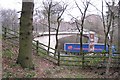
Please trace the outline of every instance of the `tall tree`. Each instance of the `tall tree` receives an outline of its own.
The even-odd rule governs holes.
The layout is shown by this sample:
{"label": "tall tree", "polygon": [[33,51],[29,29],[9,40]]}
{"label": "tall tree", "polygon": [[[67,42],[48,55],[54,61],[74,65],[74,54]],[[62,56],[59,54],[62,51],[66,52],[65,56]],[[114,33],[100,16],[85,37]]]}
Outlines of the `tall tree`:
{"label": "tall tree", "polygon": [[24,68],[34,68],[32,58],[32,37],[33,25],[32,27],[33,19],[33,14],[34,4],[34,0],[22,0],[22,11],[20,21],[20,27],[19,42],[19,55],[18,56],[17,63],[22,64],[20,65]]}
{"label": "tall tree", "polygon": [[[104,50],[106,50],[106,47],[108,43],[107,40],[108,42],[108,38],[110,30],[110,29],[112,18],[110,15],[112,14],[109,13],[106,17],[104,14],[104,6],[103,1],[105,0],[102,0],[102,11],[98,9],[95,5],[91,4],[91,5],[95,7],[97,11],[98,10],[101,14],[102,18],[102,24],[104,31],[103,29],[104,33],[105,37],[104,35],[105,39],[104,37],[104,46],[105,44]],[[106,1],[106,3],[107,3],[107,2]]]}
{"label": "tall tree", "polygon": [[[58,47],[58,34],[60,26],[62,19],[63,18],[61,18],[67,7],[67,5],[65,3],[63,6],[58,9],[60,10],[57,10],[57,21],[56,34],[56,43],[55,48],[57,51]],[[55,53],[54,54],[56,54],[56,50]],[[55,56],[56,55],[54,55],[54,56]]]}
{"label": "tall tree", "polygon": [[[118,35],[119,33],[120,31],[120,0],[118,3],[119,8],[118,9]],[[120,36],[119,34],[118,36],[118,51],[120,54]]]}
{"label": "tall tree", "polygon": [[99,11],[100,11],[101,15],[102,15],[102,19],[104,31],[105,37],[104,44],[105,42],[105,48],[104,48],[106,51],[106,45],[108,45],[108,58],[107,63],[108,61],[106,68],[106,77],[110,76],[109,75],[110,68],[112,59],[112,49],[113,39],[113,35],[115,28],[115,19],[116,15],[115,14],[115,9],[114,11],[115,7],[115,3],[114,0],[111,0],[112,4],[110,6],[109,2],[108,2],[105,0],[104,0],[107,6],[108,10],[107,14],[108,12],[107,16],[105,16],[103,10],[104,12],[103,7],[103,0],[102,1],[102,11],[98,10],[93,4],[93,6]]}
{"label": "tall tree", "polygon": [[[109,50],[108,48],[109,52],[108,50],[109,53],[108,58],[108,62],[106,68],[106,77],[110,76],[109,75],[110,68],[112,59],[112,49],[113,39],[113,35],[115,24],[114,26],[115,14],[114,12],[115,2],[112,0],[112,5],[110,5],[107,1],[106,3],[108,7],[108,12],[109,10],[107,17],[108,15],[107,19],[108,17],[107,22],[108,22],[107,27],[108,27],[107,34],[110,34],[110,39],[108,39],[108,42],[107,40],[109,47],[108,45]],[[110,32],[111,30],[111,34]]]}
{"label": "tall tree", "polygon": [[43,13],[45,13],[43,14],[47,16],[48,28],[49,36],[48,47],[47,54],[49,54],[50,44],[50,39],[51,41],[50,37],[50,33],[51,29],[50,31],[51,23],[51,12],[52,14],[51,10],[53,5],[52,0],[45,2],[43,2],[43,4],[45,9]]}
{"label": "tall tree", "polygon": [[85,2],[82,2],[84,6],[84,10],[82,12],[82,10],[79,6],[77,2],[75,0],[75,3],[80,12],[81,16],[81,23],[80,24],[81,28],[80,29],[77,25],[77,28],[80,33],[80,54],[82,54],[82,64],[84,68],[84,55],[82,47],[82,41],[83,43],[82,38],[83,33],[84,23],[86,15],[90,2],[90,0],[86,0]]}
{"label": "tall tree", "polygon": [[47,16],[47,21],[48,25],[47,23],[49,35],[48,48],[47,52],[49,55],[50,43],[50,33],[52,28],[51,25],[53,21],[54,23],[54,19],[53,19],[56,15],[58,12],[58,10],[56,10],[60,7],[56,7],[60,4],[59,3],[52,0],[45,0],[47,1],[43,2],[44,8],[43,13],[45,16],[46,18]]}

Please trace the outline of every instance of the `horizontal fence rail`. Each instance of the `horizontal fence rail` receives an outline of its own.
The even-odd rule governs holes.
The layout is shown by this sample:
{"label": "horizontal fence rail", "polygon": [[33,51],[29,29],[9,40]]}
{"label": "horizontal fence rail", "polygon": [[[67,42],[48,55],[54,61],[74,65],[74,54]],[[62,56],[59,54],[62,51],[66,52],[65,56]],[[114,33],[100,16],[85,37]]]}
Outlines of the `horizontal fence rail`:
{"label": "horizontal fence rail", "polygon": [[[46,58],[48,60],[49,60],[58,65],[71,66],[84,66],[82,65],[87,66],[104,66],[102,67],[106,66],[108,59],[108,53],[103,52],[99,53],[101,52],[95,53],[97,52],[91,52],[87,53],[83,52],[84,53],[84,62],[83,59],[82,60],[83,56],[81,55],[79,55],[75,53],[67,52],[63,50],[57,50],[46,45],[42,43],[38,42],[40,41],[33,40],[33,46],[32,44],[33,49],[38,56]],[[7,39],[7,41],[14,45],[14,46],[19,47],[19,32],[3,27],[2,32],[3,30],[2,34],[3,32],[3,38],[6,39]],[[112,68],[114,65],[116,68],[116,65],[120,67],[119,65],[120,63],[119,59],[120,60],[119,54],[120,55],[119,53],[114,53],[115,56],[112,56],[112,62],[110,62],[115,64],[112,64]],[[50,49],[50,50],[54,51],[52,52],[49,51],[49,55],[47,52],[47,49],[44,48],[48,48],[49,47]],[[56,55],[54,55],[55,53],[56,51]]]}

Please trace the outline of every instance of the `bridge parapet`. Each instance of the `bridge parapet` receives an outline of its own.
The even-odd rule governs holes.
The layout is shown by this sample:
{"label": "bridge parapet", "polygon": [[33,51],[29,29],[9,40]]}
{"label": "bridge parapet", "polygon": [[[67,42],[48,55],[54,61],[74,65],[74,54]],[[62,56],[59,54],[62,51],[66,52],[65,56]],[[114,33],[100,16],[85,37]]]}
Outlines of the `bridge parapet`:
{"label": "bridge parapet", "polygon": [[[58,32],[58,35],[79,35],[81,33],[77,32]],[[49,32],[43,32],[35,33],[34,31],[33,35],[34,33],[34,37],[35,37],[48,36],[49,34]],[[87,32],[83,32],[83,36],[88,37],[89,33]],[[50,32],[50,35],[56,35],[56,32]]]}

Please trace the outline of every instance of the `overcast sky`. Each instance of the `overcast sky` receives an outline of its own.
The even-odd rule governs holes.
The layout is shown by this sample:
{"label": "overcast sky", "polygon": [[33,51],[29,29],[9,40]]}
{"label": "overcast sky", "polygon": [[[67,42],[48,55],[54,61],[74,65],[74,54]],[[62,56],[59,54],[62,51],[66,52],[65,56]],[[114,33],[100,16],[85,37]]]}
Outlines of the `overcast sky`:
{"label": "overcast sky", "polygon": [[[15,10],[20,11],[22,6],[21,2],[23,1],[21,0],[0,0],[0,8],[1,8],[5,9],[3,8],[10,9],[8,8],[13,9],[17,9]],[[63,1],[68,4],[69,4],[68,10],[66,11],[63,17],[64,17],[67,22],[70,18],[71,17],[67,15],[70,14],[74,16],[75,17],[79,16],[80,14],[79,9],[78,11],[78,7],[77,9],[74,4],[74,0],[61,0]],[[101,4],[102,6],[101,1],[102,0],[91,0],[91,3],[95,5],[97,8],[101,10]],[[99,14],[99,13],[94,7],[90,5],[88,9],[89,11],[86,13],[91,14]],[[41,1],[43,0],[34,0],[35,2],[35,8],[40,7],[41,7]],[[80,4],[81,9],[82,7],[83,9],[83,4],[80,2],[81,0],[75,0]],[[104,11],[106,11],[106,7],[104,4]],[[115,0],[116,4],[119,0]],[[62,1],[60,0],[55,0],[58,1]],[[112,1],[110,0],[105,0],[108,1]],[[83,1],[84,1],[86,0],[82,0]]]}

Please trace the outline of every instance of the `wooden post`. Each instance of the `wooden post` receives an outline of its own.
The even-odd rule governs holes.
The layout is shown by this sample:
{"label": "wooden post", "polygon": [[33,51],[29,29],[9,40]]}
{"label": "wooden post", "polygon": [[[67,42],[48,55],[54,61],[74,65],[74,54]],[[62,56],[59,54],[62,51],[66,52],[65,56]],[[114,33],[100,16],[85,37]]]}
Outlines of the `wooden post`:
{"label": "wooden post", "polygon": [[60,66],[60,52],[58,50],[58,66]]}
{"label": "wooden post", "polygon": [[84,53],[82,51],[82,68],[84,68]]}
{"label": "wooden post", "polygon": [[7,28],[4,28],[4,40],[6,38],[7,30]]}
{"label": "wooden post", "polygon": [[38,56],[38,51],[39,41],[36,41],[36,53]]}

